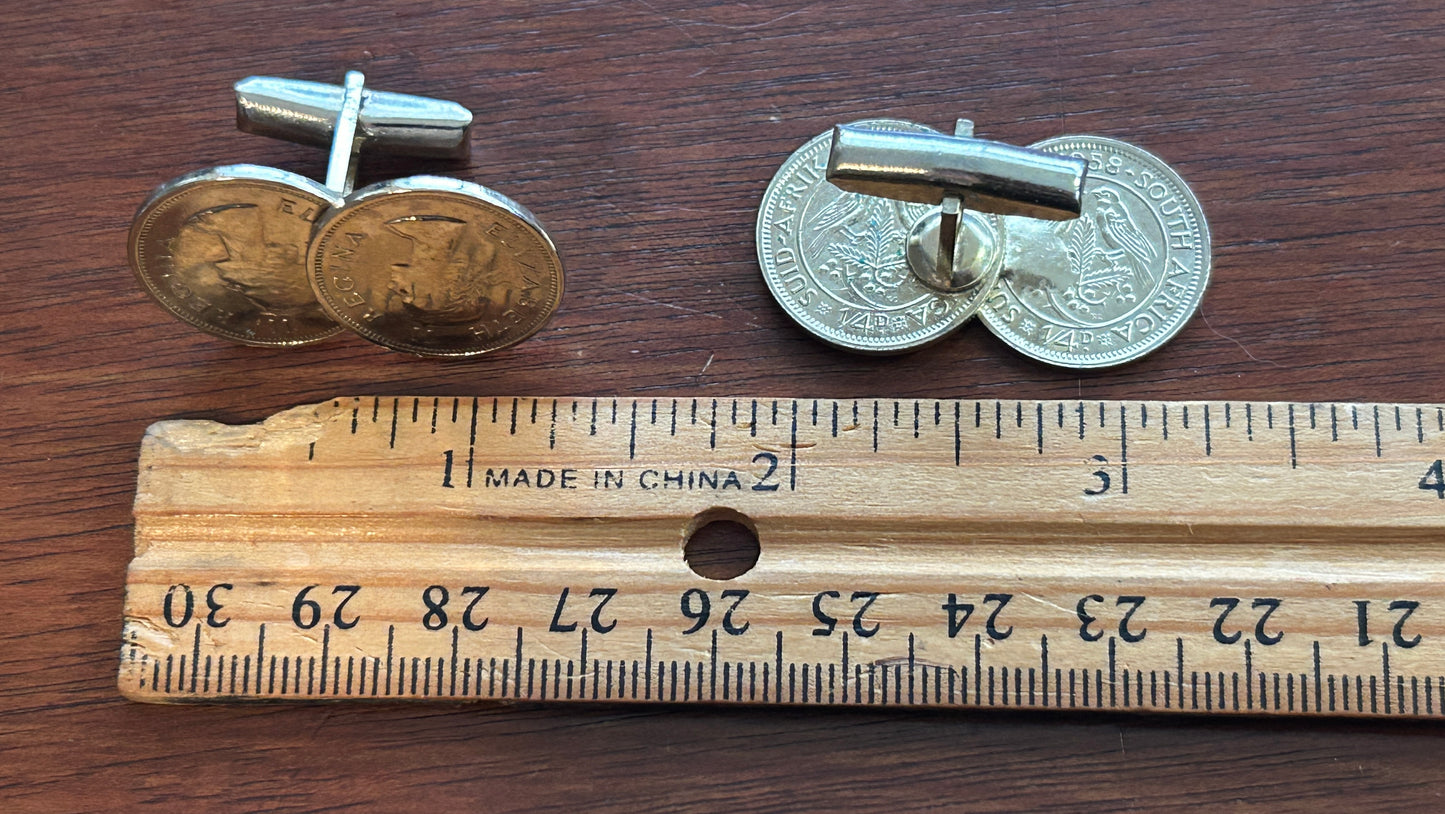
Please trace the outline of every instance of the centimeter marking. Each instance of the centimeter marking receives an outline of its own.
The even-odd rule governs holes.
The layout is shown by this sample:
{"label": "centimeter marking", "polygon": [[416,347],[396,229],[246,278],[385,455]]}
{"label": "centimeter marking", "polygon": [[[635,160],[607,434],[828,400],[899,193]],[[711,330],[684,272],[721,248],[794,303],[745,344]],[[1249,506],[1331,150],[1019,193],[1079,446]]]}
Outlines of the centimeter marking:
{"label": "centimeter marking", "polygon": [[776,631],[774,657],[766,660],[718,660],[716,630],[707,657],[695,660],[587,659],[587,631],[582,631],[579,659],[525,656],[525,628],[516,627],[516,656],[459,656],[460,627],[451,627],[451,650],[405,657],[392,652],[397,626],[388,626],[386,657],[328,654],[331,626],[324,626],[319,654],[268,655],[262,623],[253,650],[202,652],[202,624],[194,625],[191,651],[156,657],[140,652],[133,639],[123,658],[136,678],[137,700],[212,700],[244,697],[571,700],[877,705],[932,705],[1211,712],[1340,713],[1428,716],[1445,716],[1445,675],[1392,675],[1389,643],[1379,645],[1379,671],[1358,674],[1322,672],[1319,640],[1310,641],[1313,669],[1286,673],[1250,669],[1251,645],[1245,641],[1242,667],[1229,670],[1186,670],[1186,641],[1176,636],[1177,663],[1172,668],[1130,669],[1119,665],[1117,637],[1108,637],[1108,667],[1050,667],[1048,634],[1037,639],[1037,665],[985,664],[982,634],[973,634],[973,662],[947,665],[917,663],[912,633],[906,662],[848,662],[848,633],[842,633],[841,656],[830,662],[800,662],[785,657],[784,631]]}
{"label": "centimeter marking", "polygon": [[[147,434],[137,495],[137,555],[130,568],[119,686],[135,700],[176,701],[242,698],[479,698],[824,704],[888,704],[1431,716],[1445,713],[1445,472],[1445,407],[1430,405],[933,400],[417,398],[347,399],[289,411],[253,427],[162,421]],[[689,571],[679,549],[693,527],[728,518],[755,527],[762,553],[755,568],[731,580],[707,580]]]}

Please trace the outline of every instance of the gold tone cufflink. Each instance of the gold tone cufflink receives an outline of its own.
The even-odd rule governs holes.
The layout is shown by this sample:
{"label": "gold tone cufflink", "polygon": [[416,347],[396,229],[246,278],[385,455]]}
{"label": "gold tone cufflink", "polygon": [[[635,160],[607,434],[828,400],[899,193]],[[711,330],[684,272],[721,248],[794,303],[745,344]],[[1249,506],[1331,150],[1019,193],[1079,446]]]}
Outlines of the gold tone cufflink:
{"label": "gold tone cufflink", "polygon": [[343,86],[268,77],[251,77],[235,84],[238,128],[246,132],[331,148],[325,184],[273,168],[238,165],[191,173],[163,186],[142,206],[131,229],[130,263],[147,291],[177,317],[209,333],[253,345],[284,346],[304,344],[332,336],[344,326],[385,347],[431,356],[472,356],[515,344],[538,330],[560,303],[563,272],[554,245],[534,216],[508,197],[479,185],[450,178],[419,176],[383,182],[352,192],[356,160],[362,151],[460,159],[469,155],[471,113],[456,103],[416,96],[367,90],[361,73],[350,72]]}

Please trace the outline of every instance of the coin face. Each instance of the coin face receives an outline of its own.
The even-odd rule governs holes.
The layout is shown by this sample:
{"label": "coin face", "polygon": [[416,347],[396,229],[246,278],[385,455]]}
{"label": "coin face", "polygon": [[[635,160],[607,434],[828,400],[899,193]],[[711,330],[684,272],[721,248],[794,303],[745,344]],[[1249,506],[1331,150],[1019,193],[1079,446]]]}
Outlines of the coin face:
{"label": "coin face", "polygon": [[1152,352],[1174,336],[1197,310],[1210,277],[1211,257],[1209,230],[1198,201],[1180,177],[1157,157],[1133,145],[1104,137],[1067,135],[1030,145],[1044,151],[1081,158],[1089,162],[1081,217],[1052,224],[1007,218],[1013,261],[1004,271],[980,313],[986,326],[1013,348],[1040,361],[1071,368],[1101,368],[1129,362]]}
{"label": "coin face", "polygon": [[[756,243],[763,276],[776,300],[790,317],[816,337],[838,347],[862,353],[889,354],[915,350],[941,338],[968,320],[978,310],[990,286],[984,285],[960,293],[942,294],[923,284],[910,269],[907,256],[907,236],[938,207],[841,191],[825,179],[831,131],[808,141],[783,163],[764,194],[757,222]],[[858,126],[912,132],[935,133],[930,127],[900,120],[872,119],[853,123]],[[996,230],[999,220],[994,215],[973,217],[972,227]]]}
{"label": "coin face", "polygon": [[329,213],[319,224],[311,249],[310,281],[319,301],[332,317],[368,339],[389,348],[427,356],[472,356],[508,347],[534,334],[558,307],[563,291],[563,270],[553,244],[534,217],[516,202],[484,187],[454,179],[419,176],[374,185],[349,196],[344,206]]}
{"label": "coin face", "polygon": [[131,266],[146,291],[173,315],[207,333],[255,346],[288,346],[306,344],[331,337],[342,330],[318,304],[306,277],[307,248],[314,223],[341,199],[319,184],[294,173],[250,165],[233,165],[194,172],[162,186],[142,206],[133,222],[128,242]]}

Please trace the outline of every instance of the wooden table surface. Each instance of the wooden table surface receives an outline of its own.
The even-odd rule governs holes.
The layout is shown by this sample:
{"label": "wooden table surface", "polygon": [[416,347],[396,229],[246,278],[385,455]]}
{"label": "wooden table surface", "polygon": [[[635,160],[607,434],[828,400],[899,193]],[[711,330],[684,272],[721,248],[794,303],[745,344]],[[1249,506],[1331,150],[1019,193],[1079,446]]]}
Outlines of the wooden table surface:
{"label": "wooden table surface", "polygon": [[[139,437],[150,422],[180,416],[248,423],[293,404],[352,394],[1088,398],[1441,401],[1445,178],[1445,7],[1436,2],[1118,0],[1109,2],[906,3],[865,0],[744,4],[683,0],[502,2],[200,3],[124,1],[59,4],[9,2],[0,7],[0,275],[0,512],[0,807],[7,811],[205,807],[209,811],[301,811],[353,805],[397,810],[926,808],[1090,810],[1204,805],[1241,810],[1345,809],[1439,810],[1445,785],[1445,744],[1437,723],[751,708],[419,704],[156,707],[124,702],[113,686]],[[791,150],[836,122],[886,115],[946,128],[959,115],[975,118],[981,135],[1017,143],[1083,131],[1143,144],[1173,164],[1202,199],[1214,234],[1214,281],[1200,313],[1165,350],[1122,369],[1081,374],[1032,364],[975,325],[919,354],[870,360],[826,348],[795,327],[766,292],[753,251],[756,208],[766,182]],[[529,206],[549,229],[566,260],[568,296],[552,323],[522,346],[474,361],[419,361],[348,337],[290,352],[231,346],[171,320],[140,291],[125,264],[125,234],[134,209],[157,184],[195,168],[246,161],[321,176],[323,152],[235,132],[230,83],[252,73],[337,82],[348,68],[364,69],[373,87],[456,99],[477,112],[471,163],[370,160],[360,180],[431,171],[485,183]]]}

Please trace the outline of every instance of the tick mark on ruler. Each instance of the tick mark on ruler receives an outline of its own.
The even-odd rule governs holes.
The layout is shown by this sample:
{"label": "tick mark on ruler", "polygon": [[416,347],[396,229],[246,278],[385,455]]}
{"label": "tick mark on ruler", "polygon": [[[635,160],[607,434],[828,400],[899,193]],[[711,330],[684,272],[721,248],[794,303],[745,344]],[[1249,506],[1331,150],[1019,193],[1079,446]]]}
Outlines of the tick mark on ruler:
{"label": "tick mark on ruler", "polygon": [[1290,442],[1290,458],[1291,468],[1295,469],[1298,465],[1297,446],[1294,404],[1288,405],[1288,427]]}
{"label": "tick mark on ruler", "polygon": [[956,401],[954,415],[954,440],[955,466],[961,466],[961,402]]}
{"label": "tick mark on ruler", "polygon": [[1204,405],[1204,432],[1205,452],[1206,456],[1212,456],[1212,450],[1211,415],[1209,405]]}
{"label": "tick mark on ruler", "polygon": [[790,435],[790,491],[796,491],[797,479],[797,452],[798,448],[797,431],[798,405],[796,399],[792,403],[792,413]]}
{"label": "tick mark on ruler", "polygon": [[471,488],[473,482],[474,460],[475,455],[476,435],[477,417],[479,409],[479,400],[473,397],[472,402],[467,465],[467,475],[466,484],[468,488]]}
{"label": "tick mark on ruler", "polygon": [[873,406],[872,449],[874,453],[878,452],[879,446],[879,403],[875,399]]}
{"label": "tick mark on ruler", "polygon": [[1127,430],[1127,409],[1125,405],[1120,405],[1120,417],[1121,473],[1121,492],[1126,495],[1129,489],[1128,480],[1128,453]]}
{"label": "tick mark on ruler", "polygon": [[1375,452],[1376,457],[1381,457],[1381,436],[1379,412],[1379,408],[1376,404],[1373,408],[1373,422],[1374,430]]}
{"label": "tick mark on ruler", "polygon": [[1036,445],[1037,453],[1043,455],[1044,428],[1043,409],[1043,405],[1041,401],[1036,404]]}

